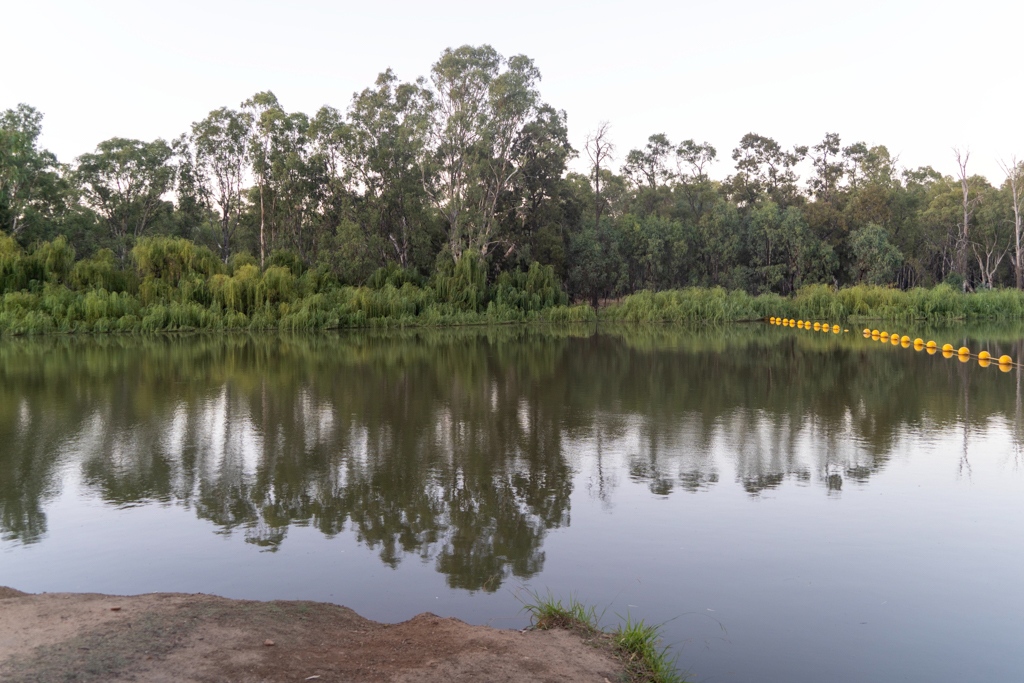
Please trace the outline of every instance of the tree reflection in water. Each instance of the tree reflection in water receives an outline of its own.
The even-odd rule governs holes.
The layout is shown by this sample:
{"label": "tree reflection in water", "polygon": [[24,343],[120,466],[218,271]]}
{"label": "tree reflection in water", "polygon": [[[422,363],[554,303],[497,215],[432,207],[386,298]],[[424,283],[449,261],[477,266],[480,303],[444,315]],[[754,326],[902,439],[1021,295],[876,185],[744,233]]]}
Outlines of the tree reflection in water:
{"label": "tree reflection in water", "polygon": [[240,531],[248,541],[273,551],[281,545],[291,525],[310,525],[329,537],[349,530],[391,567],[412,555],[434,562],[453,588],[495,591],[509,575],[527,578],[542,570],[546,531],[569,524],[574,476],[607,505],[613,505],[618,469],[659,496],[706,490],[730,475],[751,496],[793,480],[838,495],[847,479],[861,484],[885,467],[902,433],[967,423],[981,427],[1001,415],[1012,423],[1020,409],[1018,381],[995,372],[980,375],[921,354],[879,348],[856,338],[786,334],[768,326],[731,326],[720,328],[484,328],[306,336],[242,335],[9,339],[0,343],[0,524],[5,542],[33,543],[46,536],[45,502],[59,493],[66,464],[80,473],[85,486],[116,506],[158,501],[188,507],[226,533]]}

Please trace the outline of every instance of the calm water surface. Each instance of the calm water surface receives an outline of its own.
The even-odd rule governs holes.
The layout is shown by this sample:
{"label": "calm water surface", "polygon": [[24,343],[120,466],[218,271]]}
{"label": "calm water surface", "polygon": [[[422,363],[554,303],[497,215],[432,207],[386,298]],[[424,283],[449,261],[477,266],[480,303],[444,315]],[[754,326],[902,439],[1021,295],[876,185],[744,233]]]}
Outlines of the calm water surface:
{"label": "calm water surface", "polygon": [[[608,625],[626,614],[665,624],[665,637],[694,681],[1024,681],[1024,427],[1020,375],[863,339],[859,334],[829,335],[757,324],[709,328],[513,328],[294,336],[218,336],[7,339],[0,342],[0,584],[31,592],[204,592],[239,598],[324,600],[344,604],[373,619],[398,622],[424,611],[502,627],[523,627],[519,601],[528,590],[576,596],[605,610]],[[1021,327],[899,331],[1018,357]]]}

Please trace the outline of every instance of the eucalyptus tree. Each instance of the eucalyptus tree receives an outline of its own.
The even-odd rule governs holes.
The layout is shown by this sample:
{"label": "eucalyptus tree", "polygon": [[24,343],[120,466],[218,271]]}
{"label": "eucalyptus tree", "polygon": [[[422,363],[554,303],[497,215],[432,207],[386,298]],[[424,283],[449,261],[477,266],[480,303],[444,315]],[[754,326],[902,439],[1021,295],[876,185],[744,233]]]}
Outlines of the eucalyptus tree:
{"label": "eucalyptus tree", "polygon": [[609,133],[610,125],[608,121],[602,121],[594,131],[588,133],[585,140],[585,150],[591,162],[591,175],[594,185],[595,217],[595,227],[599,226],[602,209],[601,191],[602,173],[608,170],[602,169],[602,165],[614,159],[615,145],[611,142]]}
{"label": "eucalyptus tree", "polygon": [[961,202],[962,218],[958,225],[958,232],[955,245],[956,263],[956,271],[964,278],[963,289],[968,289],[968,248],[970,244],[970,228],[973,216],[983,196],[976,190],[977,178],[967,176],[967,166],[970,155],[969,150],[962,152],[958,149],[954,149],[958,168],[958,178],[961,188],[962,198]]}
{"label": "eucalyptus tree", "polygon": [[1011,197],[993,187],[982,177],[976,177],[975,188],[981,198],[970,236],[970,248],[978,267],[978,271],[981,287],[992,289],[995,285],[1001,265],[1013,246],[1014,238]]}
{"label": "eucalyptus tree", "polygon": [[770,200],[783,207],[796,202],[800,196],[796,183],[798,179],[794,167],[807,156],[808,146],[795,146],[792,151],[787,151],[774,139],[748,132],[741,140],[740,145],[732,151],[732,158],[736,163],[736,173],[726,181],[736,202],[744,206],[752,206],[761,200]]}
{"label": "eucalyptus tree", "polygon": [[264,267],[267,248],[266,229],[266,197],[268,177],[270,170],[272,141],[286,116],[274,94],[270,91],[262,91],[243,102],[241,106],[248,116],[250,125],[248,149],[249,158],[256,181],[259,195],[260,220],[259,239],[260,267]]}
{"label": "eucalyptus tree", "polygon": [[648,186],[652,191],[674,179],[668,164],[674,150],[673,146],[665,134],[659,133],[650,136],[646,145],[643,149],[633,149],[627,155],[622,171],[637,187]]}
{"label": "eucalyptus tree", "polygon": [[540,105],[534,118],[522,128],[513,148],[512,154],[520,170],[506,192],[499,209],[507,225],[506,234],[515,245],[523,261],[538,260],[553,266],[561,276],[565,276],[565,224],[572,221],[567,214],[573,211],[567,204],[571,203],[571,192],[564,177],[568,161],[576,155],[576,150],[569,144],[566,112],[557,110],[549,105]]}
{"label": "eucalyptus tree", "polygon": [[539,99],[536,87],[541,75],[532,60],[522,54],[505,59],[490,46],[473,47],[466,45],[456,49],[447,48],[432,68],[430,78],[433,89],[428,151],[421,167],[424,188],[431,202],[443,216],[447,224],[447,245],[453,259],[458,260],[464,251],[472,251],[484,258],[494,246],[507,242],[499,231],[498,201],[520,170],[512,151],[523,127],[535,113]]}
{"label": "eucalyptus tree", "polygon": [[104,218],[123,260],[135,240],[143,234],[153,221],[159,209],[167,204],[163,198],[173,188],[175,169],[172,163],[173,150],[163,139],[147,142],[122,138],[112,138],[99,144],[95,153],[84,154],[79,157],[76,174],[81,184],[84,200]]}
{"label": "eucalyptus tree", "polygon": [[627,155],[622,170],[622,175],[629,179],[635,191],[638,208],[644,215],[657,214],[667,218],[671,213],[674,203],[667,186],[674,178],[674,173],[669,164],[675,148],[664,133],[659,133],[650,136],[644,148],[631,150]]}
{"label": "eucalyptus tree", "polygon": [[1024,289],[1024,233],[1024,186],[1024,162],[1018,162],[1014,155],[1008,163],[1000,161],[1000,165],[1007,177],[1004,187],[1004,193],[1008,191],[1013,214],[1013,235],[1010,252],[1010,260],[1013,265],[1015,274],[1015,285],[1018,290]]}
{"label": "eucalyptus tree", "polygon": [[271,139],[269,186],[272,201],[271,208],[272,225],[271,240],[276,246],[294,250],[307,263],[314,261],[319,245],[317,221],[313,220],[324,186],[323,167],[314,161],[310,139],[310,119],[300,111],[284,115]]}
{"label": "eucalyptus tree", "polygon": [[704,213],[706,205],[714,203],[717,193],[706,172],[716,158],[718,152],[709,142],[697,143],[691,138],[679,144],[674,151],[675,161],[677,172],[675,177],[694,219],[699,221]]}
{"label": "eucalyptus tree", "polygon": [[869,224],[851,233],[851,247],[854,257],[852,268],[855,281],[859,284],[887,285],[892,282],[903,261],[903,256],[899,249],[891,242],[889,232],[883,227],[873,223]]}
{"label": "eucalyptus tree", "polygon": [[[431,119],[433,97],[422,78],[412,83],[400,83],[391,69],[379,74],[374,86],[354,96],[348,111],[348,120],[341,146],[348,173],[361,197],[362,219],[383,265],[393,259],[403,268],[409,267],[412,242],[424,228],[425,183],[420,163],[428,147]],[[456,193],[447,196],[447,202],[457,203],[463,196]]]}
{"label": "eucalyptus tree", "polygon": [[840,137],[834,133],[827,133],[822,141],[812,147],[809,154],[814,173],[808,178],[808,188],[811,201],[804,206],[804,213],[812,230],[821,238],[836,246],[845,239],[848,231],[843,207],[849,195],[841,185],[847,174],[846,161],[842,153]]}
{"label": "eucalyptus tree", "polygon": [[43,115],[33,107],[23,103],[0,114],[0,215],[1,225],[16,237],[25,226],[27,214],[33,206],[52,198],[52,191],[59,181],[59,166],[55,156],[38,145]]}
{"label": "eucalyptus tree", "polygon": [[213,111],[204,119],[192,125],[191,140],[195,150],[195,167],[197,180],[203,184],[205,193],[217,204],[220,212],[219,234],[214,237],[222,259],[227,262],[231,254],[231,240],[238,226],[244,197],[244,185],[248,159],[249,135],[252,123],[250,114],[223,107]]}

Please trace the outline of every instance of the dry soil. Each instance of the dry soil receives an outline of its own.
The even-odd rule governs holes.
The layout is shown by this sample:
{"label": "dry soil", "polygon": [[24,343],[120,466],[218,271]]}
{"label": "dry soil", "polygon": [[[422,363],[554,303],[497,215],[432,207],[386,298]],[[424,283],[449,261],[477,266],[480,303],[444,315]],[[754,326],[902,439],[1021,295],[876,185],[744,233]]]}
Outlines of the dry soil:
{"label": "dry soil", "polygon": [[152,594],[126,597],[96,594],[26,594],[0,586],[0,681],[24,683],[127,681],[147,683],[194,682],[210,683],[312,681],[319,683],[361,681],[438,683],[444,681],[614,683],[625,679],[622,666],[613,656],[604,636],[588,639],[564,630],[522,632],[469,625],[457,619],[425,613],[399,624],[383,624],[369,620],[342,606],[304,601],[241,601],[199,594]]}

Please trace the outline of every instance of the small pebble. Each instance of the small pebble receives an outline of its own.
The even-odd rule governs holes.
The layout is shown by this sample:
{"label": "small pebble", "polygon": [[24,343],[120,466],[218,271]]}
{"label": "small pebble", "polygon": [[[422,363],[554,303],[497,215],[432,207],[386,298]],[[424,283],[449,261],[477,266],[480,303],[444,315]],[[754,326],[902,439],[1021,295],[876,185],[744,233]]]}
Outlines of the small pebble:
{"label": "small pebble", "polygon": [[121,607],[120,606],[110,607],[111,612],[112,611],[120,611],[121,609]]}
{"label": "small pebble", "polygon": [[273,640],[267,639],[264,643],[265,646],[274,646],[275,644]]}

